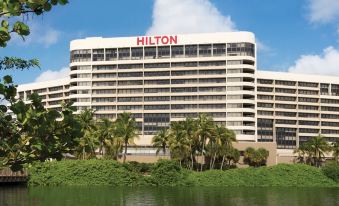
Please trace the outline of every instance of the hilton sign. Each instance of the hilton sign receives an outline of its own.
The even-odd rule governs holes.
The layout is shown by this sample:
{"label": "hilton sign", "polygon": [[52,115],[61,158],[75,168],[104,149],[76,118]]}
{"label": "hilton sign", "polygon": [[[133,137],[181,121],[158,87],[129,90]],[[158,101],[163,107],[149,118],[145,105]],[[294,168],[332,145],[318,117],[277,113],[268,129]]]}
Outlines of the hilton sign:
{"label": "hilton sign", "polygon": [[144,46],[155,45],[161,44],[164,45],[173,44],[177,44],[177,37],[176,35],[174,36],[153,36],[137,37],[137,43],[138,47],[140,45]]}

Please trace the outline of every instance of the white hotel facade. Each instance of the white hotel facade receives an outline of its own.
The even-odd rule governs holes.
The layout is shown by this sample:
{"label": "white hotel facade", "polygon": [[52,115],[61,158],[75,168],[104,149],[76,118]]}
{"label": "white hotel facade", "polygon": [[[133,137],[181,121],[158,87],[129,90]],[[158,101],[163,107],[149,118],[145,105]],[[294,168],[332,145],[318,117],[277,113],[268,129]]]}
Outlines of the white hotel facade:
{"label": "white hotel facade", "polygon": [[181,120],[187,117],[196,117],[198,113],[207,113],[219,124],[223,124],[236,132],[239,143],[258,145],[277,148],[278,154],[288,154],[302,142],[321,133],[330,141],[339,141],[339,77],[307,75],[261,71],[257,71],[256,45],[254,34],[249,32],[233,32],[229,33],[221,33],[121,38],[104,38],[98,37],[75,40],[70,43],[70,69],[69,78],[65,79],[21,85],[17,88],[19,97],[25,99],[33,92],[39,93],[46,107],[58,109],[62,101],[72,101],[79,111],[86,108],[94,108],[96,117],[115,119],[118,113],[131,112],[138,123],[141,134],[137,144],[143,146],[151,144],[151,138],[159,129],[168,127],[170,122]]}

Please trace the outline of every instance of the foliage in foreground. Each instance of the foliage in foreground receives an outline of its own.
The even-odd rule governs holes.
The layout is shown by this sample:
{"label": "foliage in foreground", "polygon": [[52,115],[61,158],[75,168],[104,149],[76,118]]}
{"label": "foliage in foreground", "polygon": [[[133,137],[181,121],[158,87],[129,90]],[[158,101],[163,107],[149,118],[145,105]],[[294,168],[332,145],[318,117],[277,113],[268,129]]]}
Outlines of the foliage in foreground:
{"label": "foliage in foreground", "polygon": [[328,177],[332,179],[338,183],[339,183],[339,163],[335,162],[330,162],[328,163],[324,166],[322,168],[323,173]]}
{"label": "foliage in foreground", "polygon": [[312,187],[339,187],[339,184],[329,178],[318,168],[303,164],[296,164],[292,165],[282,164],[270,167],[236,169],[232,169],[224,171],[218,170],[212,170],[201,172],[195,172],[181,168],[177,162],[172,160],[161,160],[152,166],[145,166],[148,164],[134,163],[119,163],[113,160],[69,160],[67,161],[36,163],[29,170],[30,175],[29,182],[30,186],[44,185],[53,186],[64,185],[68,186],[81,185],[102,185],[125,186],[141,186],[139,185],[154,186],[219,186],[223,187],[230,186],[242,186],[246,187],[263,186]]}

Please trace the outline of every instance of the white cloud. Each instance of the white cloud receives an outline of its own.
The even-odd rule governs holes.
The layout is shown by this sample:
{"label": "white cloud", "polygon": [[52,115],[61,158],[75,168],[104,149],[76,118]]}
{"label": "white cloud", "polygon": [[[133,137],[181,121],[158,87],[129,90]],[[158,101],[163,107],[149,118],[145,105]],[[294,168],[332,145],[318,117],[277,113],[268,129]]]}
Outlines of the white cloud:
{"label": "white cloud", "polygon": [[208,0],[155,0],[153,11],[153,21],[152,25],[148,30],[146,35],[165,34],[174,34],[193,33],[216,32],[220,32],[235,31],[235,25],[230,16],[226,16],[222,15],[214,5]]}
{"label": "white cloud", "polygon": [[31,23],[27,23],[30,28],[30,35],[24,38],[26,39],[24,40],[23,41],[21,37],[17,35],[13,35],[13,37],[12,41],[17,45],[21,46],[25,46],[33,44],[40,44],[46,47],[48,47],[54,44],[56,44],[61,36],[61,32],[47,25],[41,24],[39,24],[35,22]]}
{"label": "white cloud", "polygon": [[256,39],[256,43],[258,52],[270,52],[271,50],[271,48],[267,45],[258,39]]}
{"label": "white cloud", "polygon": [[69,77],[69,68],[65,67],[61,69],[56,71],[50,70],[48,70],[40,74],[35,80],[35,82],[39,82],[53,80],[58,79],[65,78]]}
{"label": "white cloud", "polygon": [[339,50],[338,50],[333,47],[329,47],[325,49],[324,50],[322,55],[302,55],[297,61],[296,59],[295,65],[290,67],[287,71],[294,73],[318,74],[331,75],[339,75]]}
{"label": "white cloud", "polygon": [[309,6],[308,4],[309,12],[309,18],[310,22],[315,23],[328,23],[333,21],[339,18],[339,1],[337,0],[308,0]]}

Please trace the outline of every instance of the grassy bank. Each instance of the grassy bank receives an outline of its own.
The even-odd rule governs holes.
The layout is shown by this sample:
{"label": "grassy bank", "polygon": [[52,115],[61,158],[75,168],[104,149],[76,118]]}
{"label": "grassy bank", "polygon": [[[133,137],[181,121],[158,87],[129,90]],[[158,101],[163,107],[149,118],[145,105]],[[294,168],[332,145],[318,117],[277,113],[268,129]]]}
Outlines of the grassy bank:
{"label": "grassy bank", "polygon": [[131,163],[123,164],[109,160],[87,160],[83,161],[77,160],[67,161],[38,163],[29,168],[30,177],[29,178],[29,186],[46,185],[51,186],[64,185],[68,186],[81,185],[101,185],[124,186],[140,186],[144,185],[151,186],[228,186],[246,186],[250,187],[259,186],[317,187],[339,187],[339,184],[332,179],[326,176],[320,169],[306,165],[299,164],[291,165],[283,164],[270,167],[235,169],[225,171],[215,170],[200,172],[194,172],[182,169],[176,162],[170,161],[161,161],[155,164],[145,164]]}

